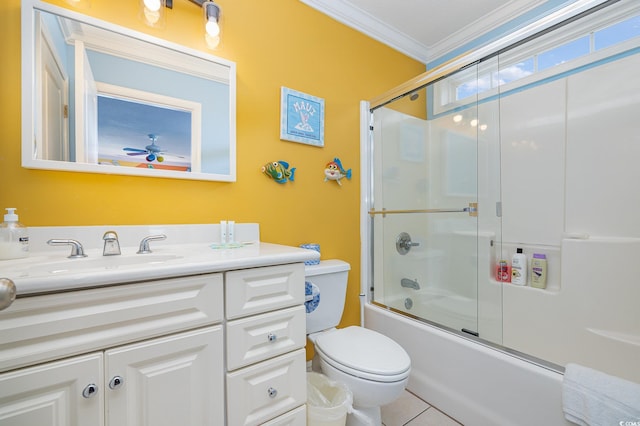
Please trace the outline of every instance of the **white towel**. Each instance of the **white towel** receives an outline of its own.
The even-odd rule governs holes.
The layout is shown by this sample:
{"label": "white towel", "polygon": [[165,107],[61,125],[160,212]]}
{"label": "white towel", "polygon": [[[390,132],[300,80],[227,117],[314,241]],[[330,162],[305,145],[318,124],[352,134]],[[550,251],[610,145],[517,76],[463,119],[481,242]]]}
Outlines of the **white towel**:
{"label": "white towel", "polygon": [[585,426],[610,426],[640,424],[640,384],[629,381],[586,367],[571,363],[566,365],[563,383],[562,398],[565,417],[568,421]]}

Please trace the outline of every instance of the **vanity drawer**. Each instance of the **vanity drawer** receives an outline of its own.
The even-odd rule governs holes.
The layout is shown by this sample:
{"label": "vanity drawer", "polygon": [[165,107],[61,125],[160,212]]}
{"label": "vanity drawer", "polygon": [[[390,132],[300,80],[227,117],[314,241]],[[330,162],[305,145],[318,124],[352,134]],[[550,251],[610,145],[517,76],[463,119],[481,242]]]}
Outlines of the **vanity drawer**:
{"label": "vanity drawer", "polygon": [[263,426],[306,426],[307,422],[306,405],[303,405],[274,419],[263,424]]}
{"label": "vanity drawer", "polygon": [[229,371],[282,354],[306,346],[306,311],[303,305],[227,322],[227,365]]}
{"label": "vanity drawer", "polygon": [[226,313],[228,319],[232,319],[282,308],[304,303],[304,288],[305,272],[303,263],[290,264],[233,271],[225,273]]}
{"label": "vanity drawer", "polygon": [[223,317],[223,275],[218,273],[130,284],[19,298],[8,308],[0,312],[0,371],[78,354],[197,327],[221,322]]}
{"label": "vanity drawer", "polygon": [[306,382],[304,378],[306,369],[305,352],[302,348],[293,352],[227,374],[227,416],[229,425],[257,425],[274,418],[304,404],[306,400]]}

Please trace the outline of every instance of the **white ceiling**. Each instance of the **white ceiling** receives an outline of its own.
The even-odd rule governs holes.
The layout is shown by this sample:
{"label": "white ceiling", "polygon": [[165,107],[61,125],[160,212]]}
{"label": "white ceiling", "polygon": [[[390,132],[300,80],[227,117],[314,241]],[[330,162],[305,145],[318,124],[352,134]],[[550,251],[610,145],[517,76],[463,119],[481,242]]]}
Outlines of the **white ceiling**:
{"label": "white ceiling", "polygon": [[425,64],[473,40],[497,26],[522,14],[547,0],[300,0],[304,3],[339,21],[420,61]]}

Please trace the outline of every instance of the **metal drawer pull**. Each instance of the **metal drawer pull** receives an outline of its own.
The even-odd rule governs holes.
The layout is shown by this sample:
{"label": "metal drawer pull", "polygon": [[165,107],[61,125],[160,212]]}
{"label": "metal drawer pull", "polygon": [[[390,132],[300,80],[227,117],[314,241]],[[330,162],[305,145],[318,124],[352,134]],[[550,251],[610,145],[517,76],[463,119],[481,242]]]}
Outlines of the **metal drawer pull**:
{"label": "metal drawer pull", "polygon": [[16,288],[15,284],[11,279],[7,278],[0,278],[0,310],[7,308],[12,304],[16,297]]}
{"label": "metal drawer pull", "polygon": [[97,392],[98,391],[98,387],[94,384],[88,384],[84,389],[82,393],[83,397],[86,398],[90,398],[94,396]]}
{"label": "metal drawer pull", "polygon": [[114,376],[109,383],[110,390],[111,389],[116,389],[122,386],[124,381],[122,377],[120,376]]}
{"label": "metal drawer pull", "polygon": [[276,397],[278,392],[277,391],[275,388],[270,387],[268,390],[268,394],[270,398],[274,398]]}
{"label": "metal drawer pull", "polygon": [[267,337],[269,342],[275,342],[277,339],[277,335],[273,333],[269,333]]}

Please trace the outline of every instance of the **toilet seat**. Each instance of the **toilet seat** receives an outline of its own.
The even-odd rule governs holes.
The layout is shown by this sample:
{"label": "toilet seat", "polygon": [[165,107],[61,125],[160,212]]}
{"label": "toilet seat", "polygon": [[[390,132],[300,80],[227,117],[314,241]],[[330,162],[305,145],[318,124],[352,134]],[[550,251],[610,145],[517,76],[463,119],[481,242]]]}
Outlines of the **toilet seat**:
{"label": "toilet seat", "polygon": [[375,331],[360,327],[352,326],[324,333],[318,336],[315,342],[315,348],[319,355],[329,364],[347,374],[369,380],[381,382],[394,382],[406,379],[410,370],[410,358],[404,349],[395,341]]}

